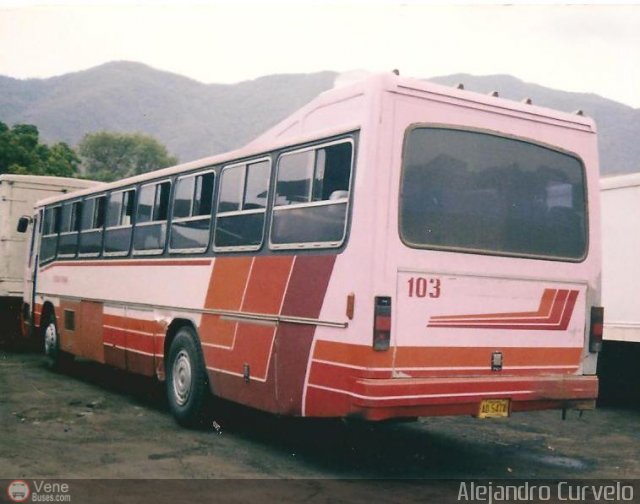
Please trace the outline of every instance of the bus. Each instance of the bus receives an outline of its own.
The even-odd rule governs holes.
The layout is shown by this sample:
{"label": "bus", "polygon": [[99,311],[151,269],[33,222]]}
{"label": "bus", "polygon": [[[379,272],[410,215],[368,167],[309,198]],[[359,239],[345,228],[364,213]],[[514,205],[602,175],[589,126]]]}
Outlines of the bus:
{"label": "bus", "polygon": [[16,220],[25,213],[31,212],[36,201],[57,194],[65,194],[71,191],[96,185],[95,181],[62,177],[13,174],[0,174],[0,342],[13,342],[20,332],[19,324],[23,293],[23,278],[26,237],[16,232]]}
{"label": "bus", "polygon": [[596,363],[602,335],[597,143],[594,122],[589,118],[384,73],[325,92],[256,139],[238,150],[39,202],[32,219],[37,230],[28,260],[34,279],[31,315],[43,338],[46,355],[55,364],[73,355],[164,380],[170,410],[181,425],[197,422],[212,395],[276,414],[309,417],[354,417],[372,420],[443,415],[502,417],[533,409],[593,409],[597,395]]}

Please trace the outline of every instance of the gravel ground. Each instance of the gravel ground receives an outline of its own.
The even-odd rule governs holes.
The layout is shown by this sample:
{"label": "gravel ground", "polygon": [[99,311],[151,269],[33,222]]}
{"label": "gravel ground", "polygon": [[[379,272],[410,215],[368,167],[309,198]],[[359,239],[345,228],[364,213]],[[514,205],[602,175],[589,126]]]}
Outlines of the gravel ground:
{"label": "gravel ground", "polygon": [[328,420],[282,418],[222,402],[212,410],[210,423],[197,431],[179,428],[168,412],[161,384],[93,363],[77,361],[61,374],[48,369],[41,354],[0,352],[0,478],[416,478],[640,478],[640,410],[632,407],[602,407],[582,415],[571,411],[563,422],[559,411],[518,414],[508,419],[481,420],[465,417],[429,418],[409,423],[369,423]]}

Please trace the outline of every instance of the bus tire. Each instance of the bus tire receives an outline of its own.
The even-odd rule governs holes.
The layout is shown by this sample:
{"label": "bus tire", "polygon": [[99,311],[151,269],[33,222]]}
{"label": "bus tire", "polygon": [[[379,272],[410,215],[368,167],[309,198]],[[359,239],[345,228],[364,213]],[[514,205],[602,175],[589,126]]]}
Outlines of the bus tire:
{"label": "bus tire", "polygon": [[72,355],[62,351],[60,348],[60,341],[59,334],[57,327],[55,315],[53,311],[49,311],[45,317],[42,327],[43,343],[44,353],[47,359],[49,366],[53,369],[60,369],[66,366],[72,361],[73,357]]}
{"label": "bus tire", "polygon": [[203,421],[206,405],[210,394],[206,369],[195,331],[189,326],[183,326],[178,331],[170,346],[166,367],[166,393],[170,409],[177,422],[181,425],[189,427],[195,426]]}

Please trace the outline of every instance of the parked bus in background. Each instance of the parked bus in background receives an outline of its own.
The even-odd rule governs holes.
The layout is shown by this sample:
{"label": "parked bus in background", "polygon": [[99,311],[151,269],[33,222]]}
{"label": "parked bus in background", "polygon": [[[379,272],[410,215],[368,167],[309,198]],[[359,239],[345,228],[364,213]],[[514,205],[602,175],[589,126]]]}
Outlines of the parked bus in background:
{"label": "parked bus in background", "polygon": [[640,263],[637,258],[640,247],[640,237],[637,230],[637,224],[640,220],[640,173],[604,177],[601,181],[602,223],[603,246],[603,264],[602,295],[607,307],[607,315],[604,325],[604,352],[600,372],[607,399],[640,399],[640,368],[637,364],[640,360]]}
{"label": "parked bus in background", "polygon": [[78,179],[46,176],[3,174],[0,177],[0,342],[6,342],[12,340],[19,332],[19,316],[23,295],[23,276],[27,239],[25,235],[17,232],[16,223],[20,216],[32,212],[36,201],[56,194],[60,194],[95,185],[96,182]]}
{"label": "parked bus in background", "polygon": [[38,203],[33,218],[37,231],[28,261],[36,280],[24,295],[44,339],[45,352],[54,363],[72,354],[164,380],[171,410],[181,424],[196,422],[210,394],[277,414],[317,417],[355,416],[373,420],[438,415],[508,416],[513,412],[544,409],[592,409],[597,395],[596,361],[601,338],[599,199],[596,131],[591,119],[388,74],[374,77],[326,92],[242,149]]}

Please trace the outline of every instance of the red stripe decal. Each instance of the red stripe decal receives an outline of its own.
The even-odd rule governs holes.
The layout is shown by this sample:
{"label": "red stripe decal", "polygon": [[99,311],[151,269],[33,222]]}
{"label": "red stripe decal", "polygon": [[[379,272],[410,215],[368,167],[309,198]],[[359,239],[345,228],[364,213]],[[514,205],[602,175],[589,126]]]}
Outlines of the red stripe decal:
{"label": "red stripe decal", "polygon": [[542,295],[540,305],[537,311],[533,312],[498,313],[486,314],[464,315],[442,316],[434,316],[430,318],[434,321],[441,320],[463,320],[470,319],[513,318],[546,317],[548,317],[554,301],[557,291],[556,289],[545,289]]}
{"label": "red stripe decal", "polygon": [[[277,345],[280,350],[277,361],[278,390],[279,408],[284,414],[302,414],[302,399],[306,372],[316,327],[309,325],[298,325],[283,323],[278,326],[277,337]],[[282,311],[283,315],[301,316],[312,318],[318,318],[320,314],[336,259],[335,255],[325,256],[297,256],[284,301]]]}
{"label": "red stripe decal", "polygon": [[478,328],[525,330],[566,330],[571,319],[579,291],[559,289],[544,289],[538,311],[534,312],[511,312],[500,314],[478,314],[468,315],[434,316],[429,319],[428,327],[448,328]]}
{"label": "red stripe decal", "polygon": [[[224,320],[219,315],[204,315],[200,330],[211,386],[219,396],[269,411],[290,414],[300,414],[305,373],[315,329],[313,325],[301,325],[282,322],[277,325],[261,325],[242,321]],[[291,315],[315,318],[319,316],[335,260],[335,256],[275,256],[255,258],[252,263],[240,264],[245,258],[226,258],[234,265],[228,264],[224,273],[216,261],[206,306],[269,314]],[[219,332],[226,323],[230,327],[228,338],[220,339]],[[244,370],[250,371],[250,387],[243,378]]]}

